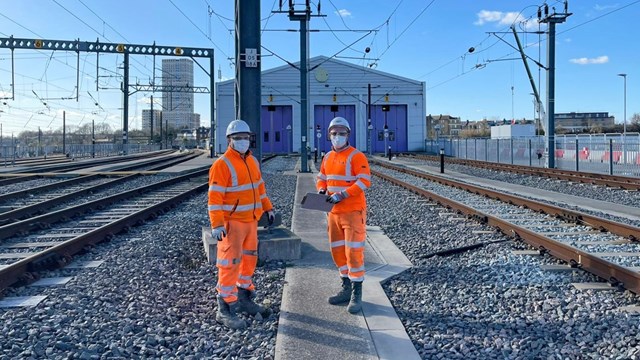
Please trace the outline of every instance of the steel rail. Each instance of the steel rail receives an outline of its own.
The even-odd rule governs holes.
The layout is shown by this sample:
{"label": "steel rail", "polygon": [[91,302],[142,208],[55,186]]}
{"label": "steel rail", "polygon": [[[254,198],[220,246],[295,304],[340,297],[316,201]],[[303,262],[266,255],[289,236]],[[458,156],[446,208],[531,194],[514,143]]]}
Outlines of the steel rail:
{"label": "steel rail", "polygon": [[[67,264],[73,255],[84,250],[88,247],[109,239],[118,232],[128,229],[145,220],[158,214],[175,205],[193,194],[204,191],[208,188],[208,182],[202,184],[146,208],[90,231],[77,237],[73,238],[14,263],[0,270],[0,291],[18,282],[28,283],[38,278],[33,273],[43,269],[59,267]],[[191,181],[194,174],[180,177],[181,181]],[[176,182],[166,181],[162,184],[169,185]]]}
{"label": "steel rail", "polygon": [[[36,214],[44,214],[49,210],[72,199],[83,195],[88,194],[129,181],[142,175],[138,173],[125,176],[100,184],[82,189],[47,200],[2,213],[0,213],[0,225],[4,225],[28,218]],[[157,170],[165,168],[188,160],[198,155],[195,155],[184,158],[172,159],[168,162],[165,158],[160,164],[156,164],[151,170]],[[137,164],[136,167],[148,165],[148,163],[143,164]],[[85,176],[71,180],[83,179],[87,179]],[[97,177],[103,175],[88,175],[92,177]],[[22,195],[30,190],[25,191],[21,191]]]}
{"label": "steel rail", "polygon": [[[541,168],[521,165],[507,164],[487,162],[478,160],[451,158],[445,158],[445,162],[459,164],[481,168],[486,168],[526,175],[537,176],[582,183],[612,187],[617,187],[628,190],[640,190],[640,178],[592,173],[583,172],[579,172],[568,170]],[[403,156],[432,161],[439,162],[439,157],[433,156],[412,154],[408,155]]]}
{"label": "steel rail", "polygon": [[[609,281],[612,285],[623,287],[635,293],[640,295],[640,273],[619,265],[607,261],[599,257],[554,240],[523,227],[511,223],[506,220],[501,219],[453,200],[409,184],[382,173],[372,170],[372,174],[438,203],[447,208],[455,210],[478,221],[497,228],[506,235],[522,240],[536,248],[542,253],[546,253],[565,261],[573,267],[578,267]],[[514,205],[525,206],[533,210],[539,210],[536,201],[517,198],[518,203],[511,202],[512,195],[504,194],[506,198],[500,196],[496,197],[499,193],[491,191],[467,184],[452,182],[448,185],[449,181],[438,181],[445,180],[427,176],[426,178],[442,184],[458,188],[503,201]],[[394,167],[389,167],[395,170],[422,177],[426,175],[411,170]],[[640,229],[636,228],[636,236]],[[531,203],[530,207],[526,203]]]}
{"label": "steel rail", "polygon": [[[42,172],[61,172],[107,164],[123,162],[155,157],[165,155],[174,151],[172,150],[164,150],[150,153],[145,153],[134,155],[111,157],[81,161],[73,161],[69,163],[37,166],[29,167],[21,169],[17,169],[13,172],[9,174],[7,173],[0,173],[0,177],[11,177],[17,174],[31,173],[30,174]],[[2,182],[0,185],[5,185]]]}
{"label": "steel rail", "polygon": [[209,169],[201,169],[187,174],[148,185],[106,197],[86,203],[74,206],[12,223],[6,225],[0,226],[0,241],[11,237],[19,233],[27,233],[35,229],[40,229],[48,226],[48,224],[54,223],[66,218],[77,216],[89,212],[95,208],[101,208],[136,195],[183,181],[192,177],[207,174]]}

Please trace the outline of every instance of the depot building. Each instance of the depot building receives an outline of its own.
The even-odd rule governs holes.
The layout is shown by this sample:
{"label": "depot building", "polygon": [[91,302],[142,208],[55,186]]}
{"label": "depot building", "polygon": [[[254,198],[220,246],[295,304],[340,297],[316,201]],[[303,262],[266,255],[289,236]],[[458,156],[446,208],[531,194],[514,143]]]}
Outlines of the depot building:
{"label": "depot building", "polygon": [[[323,56],[310,58],[308,68],[312,70],[309,77],[309,126],[306,130],[307,146],[326,152],[332,147],[327,135],[328,124],[336,116],[345,117],[351,126],[350,144],[364,152],[384,153],[385,143],[394,152],[423,151],[426,129],[425,83]],[[267,154],[300,153],[302,131],[301,127],[300,76],[299,70],[289,65],[262,71],[261,112],[261,123],[262,153]],[[217,102],[216,117],[218,123],[216,137],[217,141],[216,148],[218,152],[224,152],[227,146],[225,134],[227,125],[234,119],[234,80],[217,83],[216,98]],[[370,87],[371,122],[368,121],[367,111]]]}

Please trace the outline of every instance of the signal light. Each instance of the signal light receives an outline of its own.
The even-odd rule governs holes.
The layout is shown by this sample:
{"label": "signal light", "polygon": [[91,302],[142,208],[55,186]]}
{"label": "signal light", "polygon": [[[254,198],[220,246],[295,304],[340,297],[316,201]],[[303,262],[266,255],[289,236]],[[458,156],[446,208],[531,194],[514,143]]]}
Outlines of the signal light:
{"label": "signal light", "polygon": [[183,50],[182,48],[178,47],[176,47],[174,51],[174,54],[177,55],[182,55],[184,51]]}
{"label": "signal light", "polygon": [[42,48],[43,44],[43,41],[38,39],[39,40],[35,40],[34,45],[35,48]]}
{"label": "signal light", "polygon": [[116,51],[121,53],[125,51],[125,47],[124,44],[118,44],[116,47]]}

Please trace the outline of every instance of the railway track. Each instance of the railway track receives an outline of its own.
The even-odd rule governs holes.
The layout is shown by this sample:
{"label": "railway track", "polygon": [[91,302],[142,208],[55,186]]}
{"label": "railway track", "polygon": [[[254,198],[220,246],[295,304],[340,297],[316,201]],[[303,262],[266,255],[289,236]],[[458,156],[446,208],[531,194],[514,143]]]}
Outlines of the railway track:
{"label": "railway track", "polygon": [[[532,176],[536,176],[581,183],[597,185],[615,188],[620,188],[628,190],[640,190],[640,178],[592,173],[567,170],[543,168],[481,161],[475,160],[452,158],[446,157],[445,163],[464,165],[480,168]],[[411,158],[421,161],[440,162],[440,158],[436,156],[413,154],[402,154],[402,158]]]}
{"label": "railway track", "polygon": [[[542,254],[548,254],[565,261],[572,267],[580,268],[594,274],[607,281],[613,286],[625,288],[635,293],[640,293],[640,245],[637,241],[640,237],[640,228],[600,218],[589,214],[567,209],[501,192],[472,185],[373,160],[372,174],[438,203],[468,217],[497,228],[506,235],[522,240],[537,249]],[[484,245],[479,244],[470,248]]]}
{"label": "railway track", "polygon": [[41,165],[26,166],[20,168],[12,169],[10,173],[5,172],[0,174],[0,188],[7,185],[36,179],[46,176],[39,173],[52,173],[59,174],[75,170],[108,164],[160,157],[175,152],[172,150],[158,151],[160,152],[147,153],[122,157],[115,157],[96,159],[81,161],[75,161]]}
{"label": "railway track", "polygon": [[[90,194],[94,194],[143,176],[139,173],[113,178],[108,175],[97,174],[80,176],[76,178],[49,184],[39,187],[22,190],[0,195],[0,225],[4,225],[28,218],[32,216],[46,213],[52,211],[61,205]],[[159,170],[191,159],[199,155],[192,154],[187,156],[174,157],[167,159],[156,159],[140,164],[124,165],[117,168],[117,170],[130,170],[142,168],[147,171]]]}
{"label": "railway track", "polygon": [[115,234],[164,213],[181,201],[195,193],[203,191],[208,187],[207,180],[208,168],[106,197],[83,204],[67,208],[13,223],[0,227],[0,291],[14,284],[28,283],[38,278],[37,271],[63,266],[69,262],[73,255],[102,241],[110,239]]}

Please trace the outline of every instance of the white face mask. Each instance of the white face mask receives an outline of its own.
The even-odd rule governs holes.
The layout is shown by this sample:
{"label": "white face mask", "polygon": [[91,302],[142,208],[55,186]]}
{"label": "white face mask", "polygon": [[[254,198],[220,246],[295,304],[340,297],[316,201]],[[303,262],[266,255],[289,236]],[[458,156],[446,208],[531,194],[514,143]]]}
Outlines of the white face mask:
{"label": "white face mask", "polygon": [[232,148],[242,154],[246,153],[249,148],[250,144],[250,140],[231,140],[231,144]]}
{"label": "white face mask", "polygon": [[341,148],[345,146],[347,142],[347,137],[345,136],[335,135],[331,135],[331,140],[333,147],[337,149]]}

